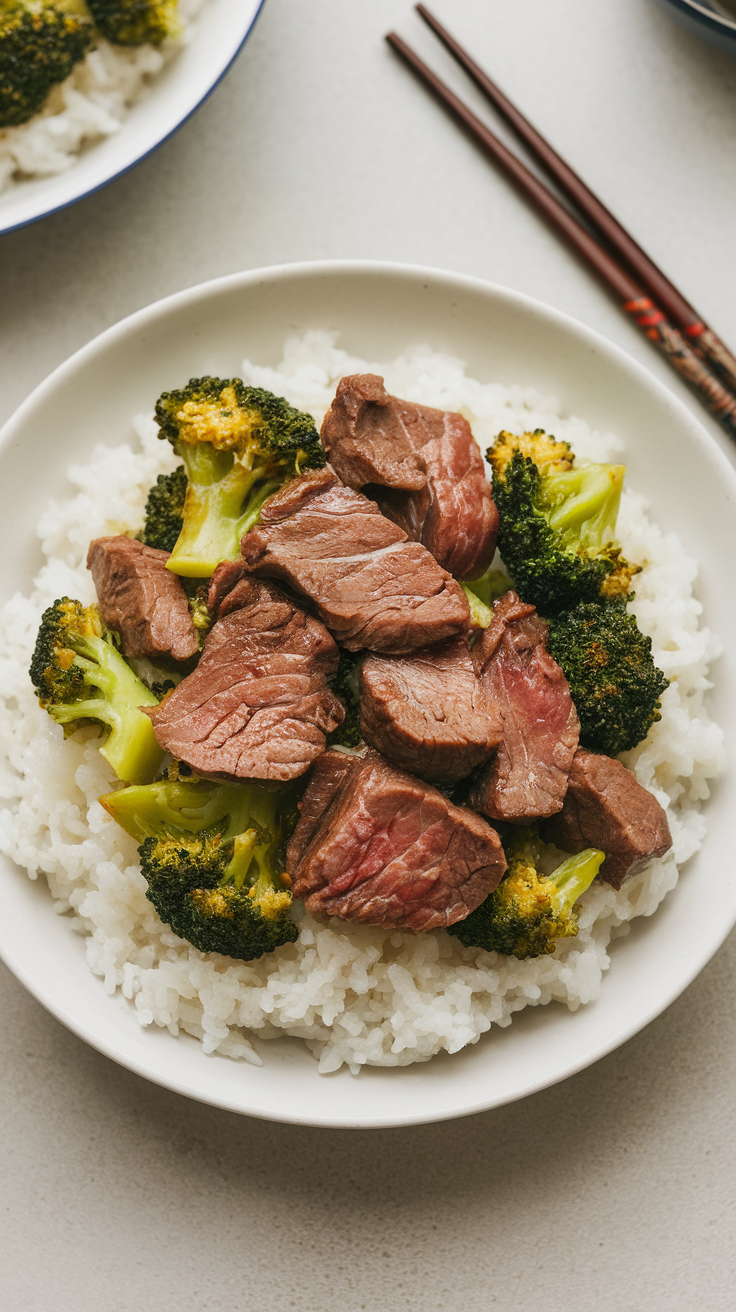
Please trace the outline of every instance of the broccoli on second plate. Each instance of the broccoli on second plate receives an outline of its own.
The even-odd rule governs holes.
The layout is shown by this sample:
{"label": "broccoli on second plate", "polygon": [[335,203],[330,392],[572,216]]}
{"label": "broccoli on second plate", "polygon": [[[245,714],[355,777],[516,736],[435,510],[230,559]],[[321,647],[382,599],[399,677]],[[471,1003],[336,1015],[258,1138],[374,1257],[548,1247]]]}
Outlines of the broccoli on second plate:
{"label": "broccoli on second plate", "polygon": [[181,29],[177,16],[178,0],[87,0],[88,7],[100,34],[113,44],[128,46],[139,46],[145,44],[157,45],[167,38],[178,35]]}
{"label": "broccoli on second plate", "polygon": [[577,935],[578,927],[574,904],[593,881],[605,857],[605,852],[590,848],[566,859],[549,875],[540,874],[538,868],[544,846],[532,829],[517,830],[507,845],[508,870],[495,891],[464,920],[452,926],[448,931],[468,947],[477,947],[522,959],[532,958],[554,953],[558,939]]}
{"label": "broccoli on second plate", "polygon": [[52,0],[39,0],[38,4],[27,0],[0,0],[0,128],[16,126],[26,122],[41,109],[53,87],[67,78],[77,63],[83,60],[94,41],[94,31],[88,17],[78,12],[67,12],[66,4]]}
{"label": "broccoli on second plate", "polygon": [[631,749],[646,737],[650,727],[661,718],[660,698],[670,682],[654,663],[651,652],[651,639],[642,634],[634,617],[628,613],[625,600],[585,602],[551,620],[547,647],[564,672],[581,724],[580,740],[583,746],[612,756]]}
{"label": "broccoli on second plate", "polygon": [[251,960],[297,939],[298,930],[290,915],[292,898],[281,862],[282,848],[296,818],[296,794],[293,786],[270,788],[251,782],[237,783],[180,780],[173,769],[171,779],[145,786],[124,789],[99,798],[104,808],[129,833],[140,842],[141,870],[148,884],[147,896],[164,922],[202,952],[215,951],[240,960]]}
{"label": "broccoli on second plate", "polygon": [[100,751],[122,781],[143,784],[153,779],[163,758],[150,719],[138,708],[158,704],[158,698],[138,677],[117,648],[114,635],[103,625],[97,605],[85,607],[78,601],[63,597],[47,609],[42,617],[29,672],[41,704],[67,734],[89,723],[95,723],[108,732]]}
{"label": "broccoli on second plate", "polygon": [[628,596],[632,578],[639,568],[624,561],[614,535],[625,471],[624,465],[596,464],[576,466],[569,446],[538,430],[518,437],[503,431],[486,454],[493,470],[493,492],[500,516],[499,549],[519,595],[547,617],[584,601]]}
{"label": "broccoli on second plate", "polygon": [[155,407],[161,437],[169,440],[183,461],[187,482],[181,530],[167,567],[179,575],[200,578],[209,577],[220,562],[239,558],[241,538],[258,520],[263,502],[287,480],[307,469],[323,467],[325,457],[313,419],[266,390],[246,386],[241,380],[207,377],[191,380],[183,389],[162,394]]}

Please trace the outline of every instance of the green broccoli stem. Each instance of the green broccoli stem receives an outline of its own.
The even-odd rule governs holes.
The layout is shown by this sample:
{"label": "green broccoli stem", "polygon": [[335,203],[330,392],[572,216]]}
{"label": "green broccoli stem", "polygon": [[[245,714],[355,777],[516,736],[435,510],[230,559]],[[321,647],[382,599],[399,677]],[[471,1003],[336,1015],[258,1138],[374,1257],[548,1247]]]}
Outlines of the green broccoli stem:
{"label": "green broccoli stem", "polygon": [[[259,843],[259,832],[251,828],[235,837],[232,857],[226,868],[220,881],[220,886],[232,886],[237,891],[241,891],[245,885],[257,903],[269,891],[280,891],[284,886],[275,869],[278,844],[278,830],[275,838],[271,837]],[[276,818],[274,813],[274,828]]]}
{"label": "green broccoli stem", "polygon": [[605,858],[605,853],[597,849],[589,848],[564,860],[554,871],[550,877],[556,883],[557,893],[555,898],[556,908],[560,911],[565,910],[569,912],[575,903],[593,882]]}
{"label": "green broccoli stem", "polygon": [[266,478],[266,479],[249,498],[247,511],[242,515],[239,525],[238,544],[239,548],[238,553],[240,555],[240,539],[259,521],[262,508],[266,500],[278,490],[283,484],[283,478],[277,477]]}
{"label": "green broccoli stem", "polygon": [[234,842],[233,856],[227,866],[220,881],[221,886],[231,885],[239,892],[247,879],[252,864],[258,837],[257,830],[250,829],[236,836]]}
{"label": "green broccoli stem", "polygon": [[590,464],[559,472],[546,472],[540,478],[540,501],[547,508],[546,517],[551,528],[558,534],[566,547],[575,549],[582,543],[593,555],[615,539],[615,532],[626,466],[602,464]]}
{"label": "green broccoli stem", "polygon": [[230,783],[199,780],[175,783],[167,779],[145,786],[127,788],[101,797],[100,802],[121,827],[140,843],[146,838],[219,832],[223,841],[234,839],[255,824],[268,833],[276,827],[279,805],[284,790],[269,790],[253,783]]}
{"label": "green broccoli stem", "polygon": [[82,671],[85,683],[103,694],[99,699],[94,697],[58,705],[51,704],[46,708],[53,719],[61,724],[87,719],[96,720],[108,726],[110,733],[99,750],[121,780],[133,784],[147,784],[154,776],[161,763],[164,754],[157,742],[151,721],[138,707],[158,705],[158,699],[137,676],[118,651],[106,640],[90,636],[78,642],[78,646],[89,655],[75,654],[73,664]]}
{"label": "green broccoli stem", "polygon": [[492,608],[485,604],[470,586],[465,581],[460,581],[460,585],[468,601],[470,612],[470,620],[471,628],[478,629],[485,629],[489,627],[493,618]]}
{"label": "green broccoli stem", "polygon": [[231,452],[218,452],[209,444],[189,445],[182,443],[178,452],[184,462],[188,483],[184,505],[183,528],[166,565],[171,571],[184,576],[198,578],[209,577],[221,561],[236,559],[240,551],[240,524],[245,500],[258,477],[258,471],[248,469],[236,460]]}
{"label": "green broccoli stem", "polygon": [[485,629],[489,627],[493,617],[493,601],[508,591],[511,586],[511,581],[504,570],[488,567],[477,579],[463,579],[459,581],[468,601],[470,609],[471,627]]}
{"label": "green broccoli stem", "polygon": [[188,482],[184,506],[183,526],[166,567],[178,575],[195,578],[209,578],[220,562],[239,558],[241,538],[258,519],[263,502],[280,486],[281,480],[268,477],[273,467],[260,464],[250,469],[236,459],[231,451],[217,451],[210,443],[190,444],[181,442],[176,448],[185,466]]}
{"label": "green broccoli stem", "polygon": [[287,878],[283,881],[276,869],[277,844],[274,840],[266,844],[262,844],[255,849],[254,856],[257,872],[255,879],[251,879],[251,891],[255,901],[260,901],[268,891],[280,891],[291,881]]}

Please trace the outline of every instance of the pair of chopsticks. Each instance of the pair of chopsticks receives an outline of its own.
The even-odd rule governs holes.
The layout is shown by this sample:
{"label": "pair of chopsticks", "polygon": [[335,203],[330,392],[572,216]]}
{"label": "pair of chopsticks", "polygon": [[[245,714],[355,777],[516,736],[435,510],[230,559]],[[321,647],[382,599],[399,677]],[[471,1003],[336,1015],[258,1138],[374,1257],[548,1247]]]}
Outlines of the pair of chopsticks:
{"label": "pair of chopsticks", "polygon": [[388,33],[386,40],[526,197],[590,265],[617,298],[622,309],[663,354],[731,437],[736,439],[736,358],[613,216],[423,4],[417,4],[418,13],[516,133],[594,231],[590,232],[437,76],[395,32]]}

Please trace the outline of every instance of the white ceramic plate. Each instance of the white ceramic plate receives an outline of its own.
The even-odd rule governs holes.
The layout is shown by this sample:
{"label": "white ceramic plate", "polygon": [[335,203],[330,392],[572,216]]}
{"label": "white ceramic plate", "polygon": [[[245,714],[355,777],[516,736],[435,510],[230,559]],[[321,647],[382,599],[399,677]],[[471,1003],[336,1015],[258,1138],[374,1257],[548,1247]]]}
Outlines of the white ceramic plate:
{"label": "white ceramic plate", "polygon": [[[33,528],[49,495],[64,495],[65,464],[85,457],[102,433],[110,443],[129,439],[131,415],[149,408],[162,389],[195,374],[237,374],[243,356],[275,366],[286,335],[312,327],[340,330],[344,348],[368,359],[390,359],[414,341],[466,358],[470,373],[484,381],[528,384],[561,397],[565,410],[625,437],[631,486],[648,493],[656,522],[681,534],[687,550],[700,560],[704,619],[720,632],[727,653],[717,666],[713,709],[729,734],[736,720],[734,665],[736,627],[730,571],[736,552],[736,475],[722,452],[685,408],[641,367],[589,329],[524,296],[457,275],[397,265],[338,263],[288,266],[230,277],[169,297],[107,331],[64,364],[28,399],[0,435],[0,525],[4,558],[16,566],[0,577],[0,601],[16,587],[27,589],[41,562]],[[612,944],[612,964],[598,1001],[572,1014],[558,1005],[524,1011],[507,1030],[494,1030],[473,1048],[411,1067],[321,1077],[303,1044],[287,1038],[261,1045],[263,1068],[203,1054],[196,1041],[140,1027],[124,999],[108,997],[86,966],[82,941],[52,909],[48,891],[7,862],[1,869],[0,956],[50,1012],[102,1052],[149,1079],[205,1102],[272,1119],[328,1126],[381,1126],[417,1123],[468,1114],[524,1096],[587,1066],[634,1034],[665,1008],[706,964],[736,920],[731,773],[708,803],[708,835],[704,846],[653,918],[635,922],[631,935]]]}
{"label": "white ceramic plate", "polygon": [[151,83],[145,97],[129,111],[118,133],[93,143],[79,155],[70,169],[59,175],[25,181],[0,193],[0,233],[22,226],[72,204],[104,186],[139,162],[160,145],[206,100],[230,67],[243,45],[265,0],[209,0],[197,18],[195,36]]}

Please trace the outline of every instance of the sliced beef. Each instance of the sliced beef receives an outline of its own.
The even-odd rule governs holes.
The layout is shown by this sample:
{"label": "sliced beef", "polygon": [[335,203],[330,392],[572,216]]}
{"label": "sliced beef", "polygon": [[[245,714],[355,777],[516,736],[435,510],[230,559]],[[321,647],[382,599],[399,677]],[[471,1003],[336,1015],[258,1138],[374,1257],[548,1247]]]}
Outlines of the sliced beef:
{"label": "sliced beef", "polygon": [[345,919],[422,931],[449,926],[465,918],[496,888],[507,866],[498,835],[483,819],[466,808],[454,806],[442,793],[389,765],[374,751],[363,757],[328,750],[317,763],[301,804],[302,815],[287,850],[287,870],[293,881],[293,891],[312,912],[340,916]]}
{"label": "sliced beef", "polygon": [[341,724],[345,711],[327,686],[326,677],[337,668],[339,653],[333,640],[320,621],[307,616],[274,587],[249,581],[250,598],[237,609],[217,620],[207,637],[199,664],[156,708],[147,709],[160,745],[199,774],[211,776],[287,780],[302,774],[325,748],[325,735]]}
{"label": "sliced beef", "polygon": [[536,615],[535,607],[522,602],[512,590],[494,604],[494,619],[474,651],[481,682],[488,701],[497,708],[503,720],[503,738],[493,761],[485,767],[473,791],[472,804],[493,819],[522,823],[555,814],[563,806],[572,760],[578,745],[580,725],[563,672],[546,650],[548,626]]}
{"label": "sliced beef", "polygon": [[385,515],[398,524],[412,540],[422,542],[442,566],[458,578],[478,577],[491,562],[498,529],[498,515],[485,472],[482,456],[466,419],[459,414],[410,403],[388,394],[380,376],[365,374],[342,378],[321,430],[322,442],[334,469],[344,483],[357,490],[366,489]]}
{"label": "sliced beef", "polygon": [[242,540],[242,554],[252,574],[280,579],[312,600],[325,624],[346,648],[353,651],[365,648],[398,653],[407,652],[468,631],[469,607],[461,588],[420,543],[407,541],[405,533],[381,514],[374,502],[343,485],[329,468],[295,478],[264,504],[260,522]]}
{"label": "sliced beef", "polygon": [[289,842],[287,853],[287,868],[294,871],[300,864],[330,804],[365,755],[336,749],[328,749],[319,760],[318,766],[313,769],[308,785],[298,805],[300,818]]}
{"label": "sliced beef", "polygon": [[249,603],[253,593],[252,580],[244,561],[240,559],[236,561],[223,561],[216,568],[209,582],[207,598],[208,611],[213,620],[219,619]]}
{"label": "sliced beef", "polygon": [[186,594],[179,578],[165,567],[171,553],[149,547],[126,536],[121,535],[96,539],[89,546],[87,566],[93,577],[102,617],[106,625],[120,633],[123,652],[128,657],[157,657],[170,654],[175,660],[184,661],[195,655],[198,649],[197,634],[192,622]]}
{"label": "sliced beef", "polygon": [[598,876],[617,889],[650,858],[663,856],[672,845],[666,813],[650,792],[639,784],[634,775],[619,761],[581,748],[575,754],[570,775],[569,785],[562,810],[544,825],[543,834],[546,841],[553,842],[564,851],[576,853],[591,846],[607,853]]}
{"label": "sliced beef", "polygon": [[427,433],[421,433],[418,442],[402,420],[400,407],[407,405],[387,394],[382,377],[370,374],[346,376],[338,384],[335,397],[322,425],[321,440],[335,470],[344,483],[358,490],[369,484],[409,491],[421,491],[427,486],[426,464],[419,452]]}
{"label": "sliced beef", "polygon": [[367,655],[361,670],[361,729],[364,739],[396,765],[425,779],[450,783],[463,777],[483,762],[502,738],[502,720],[496,710],[487,703],[470,654],[467,638],[457,638],[407,656]]}

